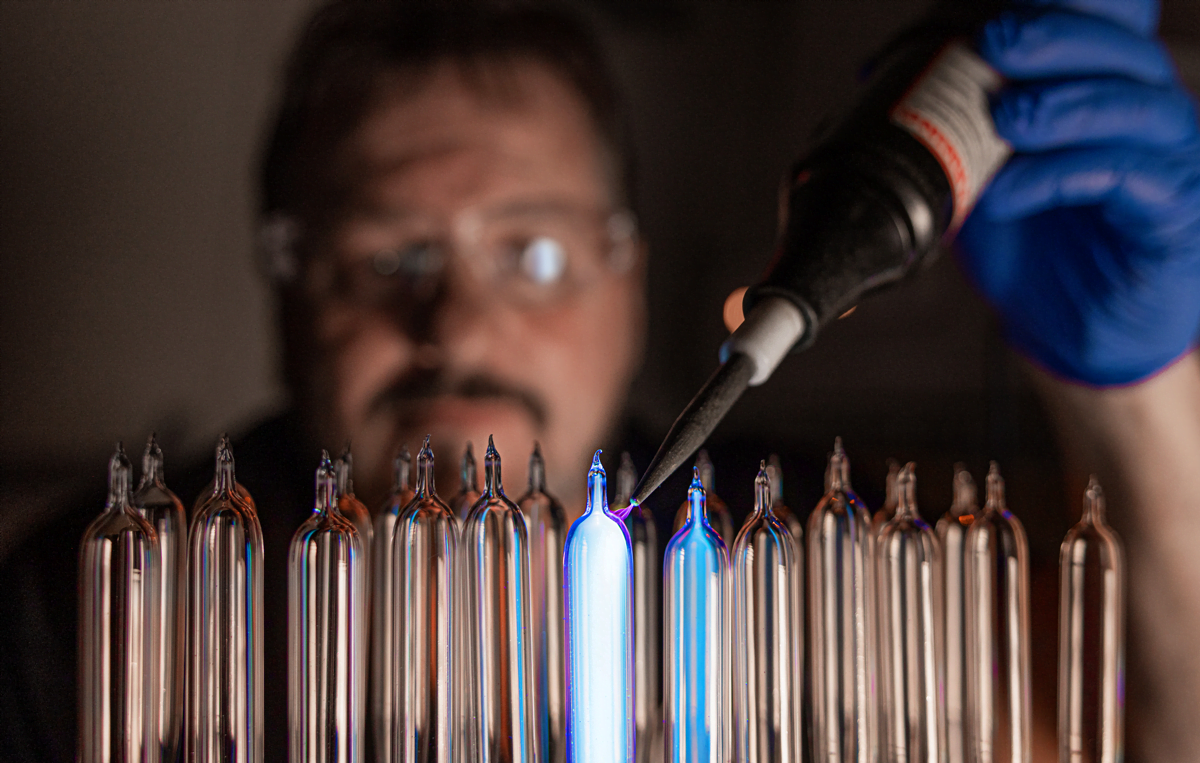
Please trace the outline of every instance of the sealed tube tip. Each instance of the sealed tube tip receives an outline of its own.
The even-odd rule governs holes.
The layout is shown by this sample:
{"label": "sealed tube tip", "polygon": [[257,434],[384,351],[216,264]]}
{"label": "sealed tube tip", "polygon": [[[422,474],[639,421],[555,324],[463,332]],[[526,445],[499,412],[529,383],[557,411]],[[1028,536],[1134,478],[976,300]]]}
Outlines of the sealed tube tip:
{"label": "sealed tube tip", "polygon": [[783,503],[782,472],[782,467],[778,454],[772,453],[767,460],[766,471],[771,487],[772,505],[779,505]]}
{"label": "sealed tube tip", "polygon": [[1103,491],[1095,475],[1091,475],[1084,496],[1083,521],[1095,524],[1100,524],[1104,520],[1105,500]]}
{"label": "sealed tube tip", "polygon": [[409,488],[411,480],[411,455],[406,444],[402,445],[393,462],[393,493],[401,493]]}
{"label": "sealed tube tip", "polygon": [[826,488],[827,492],[841,491],[845,489],[847,480],[848,462],[841,438],[839,435],[835,440],[834,449],[829,458],[826,476]]}
{"label": "sealed tube tip", "polygon": [[117,442],[114,454],[110,459],[108,471],[108,484],[109,488],[108,503],[109,507],[118,506],[123,506],[127,504],[130,486],[130,477],[132,466],[125,453],[122,442]]}
{"label": "sealed tube tip", "polygon": [[461,485],[463,490],[469,490],[473,492],[478,492],[477,485],[477,468],[475,459],[473,453],[473,447],[471,441],[467,441],[465,447],[460,463],[460,471]]}
{"label": "sealed tube tip", "polygon": [[598,510],[607,513],[607,496],[606,473],[600,460],[601,450],[596,450],[588,475],[588,495],[586,513]]}
{"label": "sealed tube tip", "polygon": [[706,493],[710,493],[714,492],[714,467],[711,459],[706,449],[699,450],[695,464],[699,471],[699,477]]}
{"label": "sealed tube tip", "polygon": [[533,450],[530,456],[528,471],[528,487],[530,493],[545,493],[545,462],[540,447],[540,443],[535,440]]}
{"label": "sealed tube tip", "polygon": [[896,511],[895,516],[915,517],[917,513],[915,494],[915,462],[908,462],[903,468],[898,471],[896,482]]}
{"label": "sealed tube tip", "polygon": [[434,479],[434,455],[430,443],[431,437],[427,434],[424,439],[423,444],[417,455],[417,468],[415,492],[415,497],[426,498],[436,493]]}
{"label": "sealed tube tip", "polygon": [[957,463],[954,468],[953,487],[953,499],[951,507],[951,515],[956,518],[978,513],[977,496],[977,487],[970,473],[962,463]]}
{"label": "sealed tube tip", "polygon": [[316,502],[314,508],[315,512],[333,512],[337,510],[337,487],[338,483],[337,474],[326,450],[322,450],[320,461],[315,474],[315,488]]}
{"label": "sealed tube tip", "polygon": [[997,461],[991,461],[988,474],[986,480],[986,501],[985,508],[1000,511],[1005,510],[1004,481],[1000,474]]}
{"label": "sealed tube tip", "polygon": [[503,492],[501,477],[501,458],[494,445],[493,435],[489,435],[488,445],[485,455],[485,476],[484,493],[492,497]]}
{"label": "sealed tube tip", "polygon": [[760,468],[755,479],[755,514],[765,514],[770,512],[773,501],[773,491],[770,477],[766,461],[760,461]]}

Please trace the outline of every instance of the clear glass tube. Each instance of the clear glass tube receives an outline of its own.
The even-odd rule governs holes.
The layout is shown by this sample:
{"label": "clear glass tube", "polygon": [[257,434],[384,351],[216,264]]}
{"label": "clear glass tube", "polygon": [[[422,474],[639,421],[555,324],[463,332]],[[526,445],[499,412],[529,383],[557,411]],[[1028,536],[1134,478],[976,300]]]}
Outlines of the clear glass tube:
{"label": "clear glass tube", "polygon": [[460,485],[459,492],[450,500],[450,506],[460,520],[465,520],[481,495],[478,489],[477,466],[473,451],[472,443],[467,441],[460,463]]}
{"label": "clear glass tube", "polygon": [[468,667],[465,684],[467,726],[465,730],[466,760],[488,763],[532,763],[541,760],[539,718],[536,711],[535,633],[532,623],[529,535],[523,512],[505,496],[502,485],[500,457],[490,437],[485,458],[485,489],[469,514],[463,530],[464,601]]}
{"label": "clear glass tube", "polygon": [[335,470],[324,451],[316,475],[316,499],[313,513],[296,531],[289,547],[289,701],[290,761],[294,763],[356,763],[364,759],[364,726],[366,691],[366,657],[361,633],[365,628],[365,605],[368,571],[364,543],[355,526],[340,512]]}
{"label": "clear glass tube", "polygon": [[188,544],[188,665],[186,751],[188,763],[260,763],[263,759],[263,539],[256,511],[237,491],[233,456],[224,437],[217,458],[213,491],[192,522]]}
{"label": "clear glass tube", "polygon": [[78,763],[157,763],[160,759],[158,712],[159,704],[159,550],[155,529],[135,510],[130,500],[131,466],[120,443],[108,467],[108,497],[104,511],[87,527],[80,543],[79,570]]}
{"label": "clear glass tube", "polygon": [[457,751],[458,695],[456,674],[460,669],[457,645],[462,643],[458,632],[457,585],[459,522],[450,507],[437,496],[434,478],[434,456],[427,436],[417,458],[417,481],[414,499],[407,504],[396,521],[391,549],[394,580],[392,612],[394,671],[392,682],[395,690],[393,760],[405,763],[453,763]]}
{"label": "clear glass tube", "polygon": [[398,516],[415,496],[411,484],[411,457],[407,447],[403,445],[393,461],[393,485],[388,499],[374,519],[372,550],[371,599],[374,603],[370,617],[371,630],[369,690],[370,697],[369,724],[373,749],[368,753],[379,763],[390,763],[393,759],[392,742],[393,730],[392,723],[396,712],[393,691],[393,635],[394,607],[392,587],[392,547],[394,528]]}
{"label": "clear glass tube", "polygon": [[794,608],[798,600],[794,587],[798,579],[795,568],[799,562],[791,534],[773,513],[771,486],[764,461],[755,481],[755,508],[735,540],[731,557],[733,628],[733,759],[747,763],[798,763],[801,759],[802,639],[796,635],[800,621]]}
{"label": "clear glass tube", "polygon": [[563,578],[564,542],[567,530],[565,510],[559,501],[546,493],[545,463],[539,445],[536,441],[529,461],[527,493],[517,501],[529,529],[533,623],[536,634],[536,663],[538,707],[542,736],[542,759],[548,763],[559,763],[566,760],[565,730],[566,718],[565,652],[563,626]]}
{"label": "clear glass tube", "polygon": [[875,591],[872,567],[873,551],[870,512],[850,487],[848,462],[839,437],[826,473],[827,492],[811,514],[807,529],[809,660],[811,688],[812,746],[818,762],[873,763],[877,760],[878,733],[876,683]]}
{"label": "clear glass tube", "polygon": [[915,465],[910,462],[897,474],[897,507],[893,517],[878,528],[876,541],[878,585],[881,619],[879,625],[883,711],[888,715],[881,725],[886,729],[885,760],[896,763],[943,763],[945,751],[944,702],[942,692],[942,560],[937,534],[919,515],[915,497]]}
{"label": "clear glass tube", "polygon": [[638,479],[638,473],[628,453],[623,453],[617,475],[614,505],[614,514],[621,515],[631,542],[633,566],[634,680],[634,714],[637,763],[649,763],[655,752],[661,753],[660,696],[661,673],[659,655],[662,643],[659,633],[659,603],[662,581],[656,525],[651,510],[639,504],[629,505]]}
{"label": "clear glass tube", "polygon": [[[731,514],[725,502],[716,495],[714,488],[714,467],[706,449],[701,449],[698,453],[694,468],[698,470],[704,489],[706,498],[707,516],[710,525],[718,534],[727,548],[731,547],[735,536]],[[675,516],[673,530],[677,534],[684,524],[690,509],[690,498],[681,504]]]}
{"label": "clear glass tube", "polygon": [[966,713],[966,601],[964,555],[966,532],[979,513],[976,485],[970,474],[962,464],[955,464],[952,507],[937,521],[936,532],[943,552],[944,590],[944,666],[947,763],[965,763],[967,756],[965,737]]}
{"label": "clear glass tube", "polygon": [[163,472],[163,454],[153,434],[143,454],[141,479],[132,501],[137,510],[155,530],[158,541],[159,565],[158,686],[157,736],[163,760],[175,762],[181,751],[182,738],[186,616],[186,602],[185,598],[187,522],[183,505],[177,496],[165,486]]}
{"label": "clear glass tube", "polygon": [[968,735],[969,760],[981,763],[1027,763],[1031,758],[1031,736],[1028,543],[1022,525],[1005,505],[1004,485],[997,464],[992,461],[986,483],[986,501],[982,514],[972,522],[966,534],[967,642]]}
{"label": "clear glass tube", "polygon": [[876,531],[895,515],[899,502],[899,493],[898,480],[901,469],[899,462],[893,458],[887,458],[886,463],[888,470],[885,482],[885,496],[884,503],[878,511],[872,516],[872,529]]}
{"label": "clear glass tube", "polygon": [[665,760],[669,763],[724,763],[728,756],[728,728],[729,724],[727,620],[728,560],[724,542],[707,520],[705,494],[697,466],[689,491],[688,510],[684,523],[667,544],[664,565],[664,712]]}
{"label": "clear glass tube", "polygon": [[572,525],[566,540],[564,567],[568,649],[566,759],[572,763],[626,763],[634,760],[635,742],[632,586],[633,563],[631,542],[622,521],[609,511],[605,475],[597,450],[588,477],[588,499],[585,513]]}
{"label": "clear glass tube", "polygon": [[1124,656],[1124,552],[1119,536],[1106,524],[1104,494],[1093,475],[1086,490],[1082,519],[1068,532],[1060,552],[1060,609],[1058,730],[1060,763],[1118,763],[1123,760]]}

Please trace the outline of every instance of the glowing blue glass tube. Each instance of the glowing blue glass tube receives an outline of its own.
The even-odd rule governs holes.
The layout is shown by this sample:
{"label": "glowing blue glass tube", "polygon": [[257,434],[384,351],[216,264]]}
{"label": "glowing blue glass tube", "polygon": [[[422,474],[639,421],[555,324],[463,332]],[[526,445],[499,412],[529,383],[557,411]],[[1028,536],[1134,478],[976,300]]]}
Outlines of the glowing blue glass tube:
{"label": "glowing blue glass tube", "polygon": [[607,503],[606,478],[597,450],[588,477],[588,498],[586,511],[571,527],[565,544],[564,567],[567,620],[567,760],[576,763],[614,763],[634,760],[632,584],[632,547],[624,524],[610,511]]}
{"label": "glowing blue glass tube", "polygon": [[728,580],[728,566],[726,548],[721,538],[709,523],[705,510],[705,493],[698,470],[694,468],[694,477],[689,490],[689,506],[683,525],[667,544],[664,563],[664,692],[665,760],[669,763],[724,763],[726,756],[728,715],[726,613],[725,603]]}

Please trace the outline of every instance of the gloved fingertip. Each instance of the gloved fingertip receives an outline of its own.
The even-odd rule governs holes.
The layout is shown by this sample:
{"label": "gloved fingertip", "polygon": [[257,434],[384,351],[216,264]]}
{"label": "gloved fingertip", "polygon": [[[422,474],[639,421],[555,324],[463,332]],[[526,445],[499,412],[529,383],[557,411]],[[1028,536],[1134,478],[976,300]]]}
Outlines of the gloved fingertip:
{"label": "gloved fingertip", "polygon": [[1021,37],[1021,18],[1011,10],[1006,10],[984,24],[976,35],[975,44],[977,50],[982,58],[1004,75],[1008,54],[1019,44]]}

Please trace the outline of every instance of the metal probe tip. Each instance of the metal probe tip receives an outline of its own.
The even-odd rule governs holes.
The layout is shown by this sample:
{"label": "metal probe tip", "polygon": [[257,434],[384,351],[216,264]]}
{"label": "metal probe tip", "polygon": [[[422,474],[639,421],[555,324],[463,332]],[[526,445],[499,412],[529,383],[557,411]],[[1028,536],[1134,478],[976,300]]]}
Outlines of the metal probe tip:
{"label": "metal probe tip", "polygon": [[755,370],[755,362],[744,354],[734,353],[716,370],[675,421],[635,490],[631,503],[642,504],[672,473],[692,457],[747,388]]}

